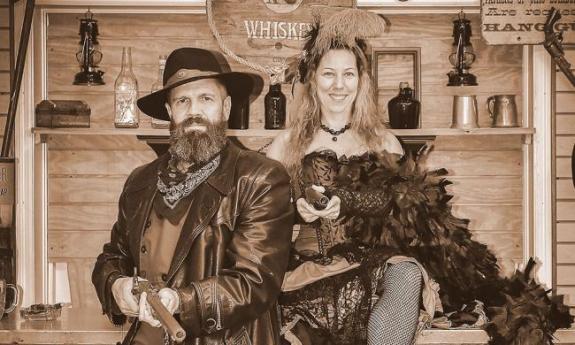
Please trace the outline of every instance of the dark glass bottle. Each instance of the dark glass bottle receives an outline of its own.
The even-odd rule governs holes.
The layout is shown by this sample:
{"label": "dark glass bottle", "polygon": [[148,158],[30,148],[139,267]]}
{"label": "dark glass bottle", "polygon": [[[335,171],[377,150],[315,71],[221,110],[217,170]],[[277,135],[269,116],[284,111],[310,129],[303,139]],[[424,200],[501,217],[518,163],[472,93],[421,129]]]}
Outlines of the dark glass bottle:
{"label": "dark glass bottle", "polygon": [[265,96],[265,129],[282,129],[285,127],[286,113],[286,99],[285,95],[281,92],[281,84],[270,84],[269,91]]}
{"label": "dark glass bottle", "polygon": [[419,127],[420,106],[420,102],[414,98],[414,92],[407,82],[401,82],[399,87],[400,89],[399,94],[388,102],[388,111],[391,129],[414,129]]}

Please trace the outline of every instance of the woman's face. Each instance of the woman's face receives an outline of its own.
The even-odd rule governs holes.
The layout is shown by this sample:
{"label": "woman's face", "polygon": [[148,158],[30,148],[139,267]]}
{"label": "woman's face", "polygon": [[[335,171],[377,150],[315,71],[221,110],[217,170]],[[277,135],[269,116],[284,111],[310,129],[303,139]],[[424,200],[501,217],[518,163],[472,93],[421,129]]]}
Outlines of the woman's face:
{"label": "woman's face", "polygon": [[337,49],[333,50],[329,50],[321,59],[315,75],[316,86],[321,109],[323,116],[327,116],[340,114],[351,115],[352,108],[357,94],[359,79],[359,73],[357,68],[356,57],[351,51],[342,49]]}

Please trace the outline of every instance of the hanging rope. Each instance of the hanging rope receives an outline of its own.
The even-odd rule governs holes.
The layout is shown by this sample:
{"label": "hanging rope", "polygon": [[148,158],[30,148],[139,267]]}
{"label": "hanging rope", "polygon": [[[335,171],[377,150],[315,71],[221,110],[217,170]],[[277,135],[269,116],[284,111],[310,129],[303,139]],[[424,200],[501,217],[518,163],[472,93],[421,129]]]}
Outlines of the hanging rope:
{"label": "hanging rope", "polygon": [[270,78],[272,84],[277,84],[284,81],[284,73],[288,66],[285,62],[270,66],[263,66],[257,63],[251,62],[237,55],[228,48],[218,31],[213,20],[212,4],[213,0],[206,0],[207,14],[209,27],[217,42],[220,48],[224,53],[226,55],[235,61],[259,72],[267,74]]}

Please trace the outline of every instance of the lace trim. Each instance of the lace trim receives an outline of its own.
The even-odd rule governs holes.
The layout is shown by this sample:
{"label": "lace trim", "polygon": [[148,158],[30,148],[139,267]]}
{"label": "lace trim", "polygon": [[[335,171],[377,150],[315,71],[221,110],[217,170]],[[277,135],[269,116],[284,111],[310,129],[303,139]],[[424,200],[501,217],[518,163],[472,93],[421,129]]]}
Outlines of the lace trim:
{"label": "lace trim", "polygon": [[168,186],[158,177],[157,187],[159,192],[163,194],[163,201],[170,209],[174,209],[180,200],[188,196],[194,189],[208,178],[216,169],[219,165],[221,158],[220,154],[212,160],[196,171],[187,173],[186,178],[182,181],[176,184]]}

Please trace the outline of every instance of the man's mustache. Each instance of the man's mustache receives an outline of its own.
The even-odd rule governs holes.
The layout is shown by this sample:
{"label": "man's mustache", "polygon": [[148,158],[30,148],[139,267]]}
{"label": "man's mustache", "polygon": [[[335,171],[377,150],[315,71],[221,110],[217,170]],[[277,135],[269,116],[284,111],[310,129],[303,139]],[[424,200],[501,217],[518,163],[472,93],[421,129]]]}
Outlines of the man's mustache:
{"label": "man's mustache", "polygon": [[184,127],[196,124],[204,125],[206,126],[212,123],[202,117],[197,116],[195,117],[191,117],[186,119],[181,125]]}

